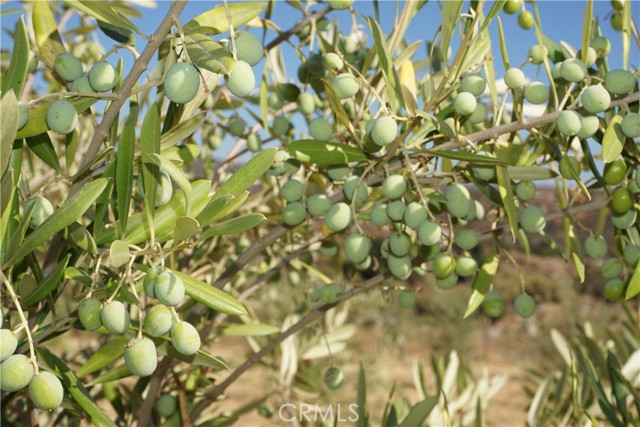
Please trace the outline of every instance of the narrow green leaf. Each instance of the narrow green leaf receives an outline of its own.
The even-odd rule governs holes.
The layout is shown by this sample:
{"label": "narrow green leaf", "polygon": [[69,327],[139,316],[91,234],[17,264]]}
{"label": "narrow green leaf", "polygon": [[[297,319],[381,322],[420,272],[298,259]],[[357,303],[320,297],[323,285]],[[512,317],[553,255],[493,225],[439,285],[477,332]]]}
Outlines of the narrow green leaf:
{"label": "narrow green leaf", "polygon": [[369,427],[369,423],[367,406],[366,380],[364,367],[361,361],[358,380],[356,401],[357,407],[356,411],[357,413],[356,427]]}
{"label": "narrow green leaf", "polygon": [[188,239],[197,233],[200,229],[200,225],[196,219],[187,216],[183,216],[178,218],[175,225],[174,234],[174,242],[180,242]]}
{"label": "narrow green leaf", "polygon": [[339,121],[345,126],[352,136],[355,136],[355,130],[351,121],[348,117],[346,112],[343,106],[332,87],[326,80],[322,80],[325,90],[326,97],[329,103],[330,109],[335,117]]}
{"label": "narrow green leaf", "polygon": [[632,275],[626,290],[625,299],[629,300],[629,299],[633,298],[639,294],[640,294],[640,261],[638,261],[635,267]]}
{"label": "narrow green leaf", "polygon": [[616,114],[611,120],[605,131],[602,145],[603,159],[605,163],[610,163],[617,159],[622,152],[625,139],[626,138],[621,129],[622,116]]}
{"label": "narrow green leaf", "polygon": [[125,346],[129,342],[129,338],[122,336],[118,336],[103,345],[76,371],[76,375],[80,378],[100,370],[119,359],[124,354]]}
{"label": "narrow green leaf", "polygon": [[[224,5],[218,5],[199,15],[187,23],[183,26],[184,32],[197,31],[212,35],[217,34],[224,33],[229,31],[229,23]],[[267,6],[267,2],[242,2],[238,3],[232,3],[228,4],[229,12],[233,26],[236,28],[247,23],[260,14]]]}
{"label": "narrow green leaf", "polygon": [[26,27],[22,15],[16,23],[10,63],[6,71],[3,75],[0,87],[1,92],[4,96],[10,89],[14,92],[16,97],[20,97],[26,78],[28,66],[30,59],[30,55],[29,42]]}
{"label": "narrow green leaf", "polygon": [[13,91],[10,91],[0,99],[0,117],[2,117],[2,126],[0,126],[0,175],[1,177],[9,162],[13,145],[17,132],[19,116],[19,107],[16,95]]}
{"label": "narrow green leaf", "polygon": [[205,230],[198,240],[200,242],[210,239],[216,236],[238,234],[243,232],[256,226],[265,220],[266,218],[263,214],[257,213],[251,213],[225,221],[221,223],[215,224]]}
{"label": "narrow green leaf", "polygon": [[27,237],[20,248],[3,265],[3,269],[13,265],[55,234],[71,224],[77,220],[83,215],[105,188],[108,182],[107,178],[99,178],[88,183],[74,195],[63,203],[59,208]]}
{"label": "narrow green leaf", "polygon": [[457,21],[460,15],[462,7],[464,2],[461,0],[450,0],[442,3],[442,14],[441,37],[441,41],[438,48],[439,48],[442,54],[441,58],[446,58],[447,54],[456,26]]}
{"label": "narrow green leaf", "polygon": [[510,165],[506,167],[510,178],[515,180],[524,181],[546,180],[554,178],[558,175],[553,171],[551,169],[540,166],[510,166]]}
{"label": "narrow green leaf", "polygon": [[[18,131],[16,138],[24,138],[38,135],[49,130],[46,121],[46,116],[50,103],[45,103],[31,109],[28,109],[28,119],[26,125]],[[78,114],[82,113],[98,101],[98,98],[82,97],[84,98],[70,99],[65,99],[74,105]],[[39,1],[34,4],[42,3],[44,1]]]}
{"label": "narrow green leaf", "polygon": [[231,315],[236,315],[238,316],[247,314],[245,307],[234,298],[222,291],[212,286],[198,280],[187,274],[184,274],[175,270],[170,270],[182,280],[185,286],[187,295],[197,301],[214,310]]}
{"label": "narrow green leaf", "polygon": [[260,94],[260,101],[259,101],[262,123],[264,129],[269,129],[268,116],[268,91],[267,74],[263,74],[263,77],[261,81]]}
{"label": "narrow green leaf", "polygon": [[22,307],[28,307],[44,299],[59,286],[65,275],[65,270],[72,255],[67,255],[44,280],[40,282],[36,288],[29,294],[20,300]]}
{"label": "narrow green leaf", "polygon": [[250,323],[246,324],[234,324],[226,327],[221,330],[221,334],[227,336],[263,336],[272,335],[280,332],[280,328],[272,325],[260,323]]}
{"label": "narrow green leaf", "polygon": [[214,220],[215,220],[216,216],[226,208],[234,197],[231,195],[227,195],[220,198],[211,201],[200,213],[196,218],[202,228],[208,225]]}
{"label": "narrow green leaf", "polygon": [[[515,199],[508,170],[505,166],[499,165],[496,168],[496,174],[498,185],[498,190],[508,219],[514,243],[518,228],[518,212],[515,203]],[[498,154],[499,158],[500,154]]]}
{"label": "narrow green leaf", "polygon": [[564,53],[562,47],[546,36],[542,34],[542,42],[547,50],[548,54],[554,64],[555,63],[562,62],[565,58]]}
{"label": "narrow green leaf", "polygon": [[[505,71],[510,68],[510,62],[508,57],[508,53],[506,45],[506,40],[502,24],[500,17],[498,17],[498,32],[500,48],[502,58]],[[495,2],[494,5],[495,7]]]}
{"label": "narrow green leaf", "polygon": [[116,425],[92,398],[89,393],[70,368],[60,359],[45,349],[38,347],[37,350],[39,357],[46,361],[47,365],[62,379],[63,385],[66,393],[70,394],[73,400],[88,414],[91,419],[91,425],[98,427],[116,427]]}
{"label": "narrow green leaf", "polygon": [[48,1],[41,0],[33,2],[32,17],[35,39],[39,54],[40,60],[46,64],[52,70],[54,62],[57,55],[66,52],[63,44],[55,21]]}
{"label": "narrow green leaf", "polygon": [[587,57],[589,44],[591,39],[591,30],[593,23],[593,0],[587,0],[584,13],[583,24],[582,38],[581,57],[580,59],[585,63],[587,62]]}
{"label": "narrow green leaf", "polygon": [[108,383],[122,379],[132,375],[132,374],[125,364],[121,364],[102,373],[88,383],[91,386]]}
{"label": "narrow green leaf", "polygon": [[97,24],[98,28],[108,37],[117,42],[121,44],[135,45],[135,37],[132,31],[128,29],[117,26],[111,24],[98,19]]}
{"label": "narrow green leaf", "polygon": [[473,290],[466,308],[463,318],[466,318],[476,311],[483,301],[486,295],[491,288],[492,282],[498,268],[500,258],[496,250],[492,248],[492,250],[475,278],[473,286]]}
{"label": "narrow green leaf", "polygon": [[363,161],[367,159],[367,155],[361,149],[342,143],[304,139],[293,142],[287,146],[287,151],[294,157],[303,162],[307,162],[322,165],[332,165]]}
{"label": "narrow green leaf", "polygon": [[195,65],[199,67],[215,73],[228,75],[232,70],[234,63],[233,58],[225,48],[205,34],[196,32],[192,32],[185,35],[186,46],[189,56]]}
{"label": "narrow green leaf", "polygon": [[[182,121],[178,125],[173,127],[169,130],[161,135],[160,142],[161,149],[164,150],[175,145],[180,142],[189,137],[200,128],[204,122],[206,115],[206,111],[201,111],[201,112],[191,117],[186,120]],[[159,133],[160,130],[160,125],[159,112],[158,114],[158,126],[157,128]]]}
{"label": "narrow green leaf", "polygon": [[623,67],[625,70],[629,68],[630,42],[631,34],[632,20],[631,1],[626,1],[623,3],[622,18],[622,33]]}
{"label": "narrow green leaf", "polygon": [[187,216],[190,212],[192,187],[190,182],[180,169],[171,162],[159,154],[151,153],[146,157],[152,162],[169,174],[172,179],[180,188],[184,194]]}
{"label": "narrow green leaf", "polygon": [[212,200],[215,200],[225,195],[230,194],[235,197],[237,197],[252,186],[256,180],[262,176],[269,168],[272,164],[276,152],[276,148],[269,148],[257,154],[239,169],[226,181],[222,185],[214,194]]}
{"label": "narrow green leaf", "polygon": [[144,199],[145,213],[150,230],[151,236],[155,236],[154,218],[157,187],[159,180],[159,170],[157,165],[150,161],[147,161],[149,154],[160,154],[161,135],[160,137],[161,128],[160,111],[157,103],[153,103],[149,108],[143,120],[140,136],[140,144],[142,163],[142,171],[143,187],[145,192]]}
{"label": "narrow green leaf", "polygon": [[175,350],[168,337],[164,337],[162,338],[151,338],[156,344],[157,352],[159,353],[193,366],[202,366],[210,368],[215,371],[228,370],[228,366],[224,362],[224,361],[209,354],[203,350],[199,350],[196,354],[188,356],[181,353]]}
{"label": "narrow green leaf", "polygon": [[374,40],[374,44],[377,52],[387,91],[387,95],[391,108],[395,112],[399,111],[397,103],[400,102],[401,106],[406,107],[399,77],[397,71],[394,66],[391,56],[387,49],[384,34],[379,25],[371,16],[368,23]]}
{"label": "narrow green leaf", "polygon": [[492,6],[485,18],[478,32],[478,33],[482,33],[485,29],[486,30],[489,25],[496,16],[502,11],[503,7],[507,0],[497,0],[492,2]]}
{"label": "narrow green leaf", "polygon": [[138,105],[134,102],[130,102],[130,114],[123,128],[121,137],[118,143],[118,149],[116,155],[116,178],[115,183],[116,185],[119,226],[120,237],[124,236],[131,206],[131,198],[133,183],[133,165],[135,150],[135,144],[136,140],[135,133],[138,117]]}
{"label": "narrow green leaf", "polygon": [[144,34],[141,30],[126,17],[111,6],[109,2],[78,0],[65,0],[66,3],[83,13],[105,22],[114,26],[128,29],[139,34]]}
{"label": "narrow green leaf", "polygon": [[26,142],[31,151],[54,170],[59,172],[61,168],[59,163],[58,156],[55,150],[48,133],[41,133],[41,134],[29,137],[26,138]]}
{"label": "narrow green leaf", "polygon": [[487,156],[482,156],[477,154],[460,151],[454,151],[434,149],[425,150],[425,152],[434,156],[437,157],[469,162],[473,164],[500,165],[506,165],[505,161],[500,160]]}
{"label": "narrow green leaf", "polygon": [[237,197],[230,200],[227,206],[217,213],[211,217],[210,222],[223,218],[235,212],[241,208],[247,200],[249,195],[249,191],[245,191]]}
{"label": "narrow green leaf", "polygon": [[400,427],[408,427],[421,426],[437,404],[439,399],[437,395],[435,396],[431,396],[413,406],[410,411],[400,424]]}

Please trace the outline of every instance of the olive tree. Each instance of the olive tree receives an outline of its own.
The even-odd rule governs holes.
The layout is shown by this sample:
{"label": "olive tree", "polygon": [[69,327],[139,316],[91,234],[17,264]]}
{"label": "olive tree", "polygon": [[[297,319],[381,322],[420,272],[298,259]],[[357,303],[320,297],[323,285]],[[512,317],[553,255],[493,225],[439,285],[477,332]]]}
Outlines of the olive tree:
{"label": "olive tree", "polygon": [[[233,382],[267,357],[277,367],[294,335],[307,347],[323,342],[323,330],[309,327],[334,314],[346,301],[372,291],[396,295],[403,306],[414,305],[417,279],[444,289],[469,283],[466,318],[481,309],[489,317],[501,316],[509,302],[523,319],[535,315],[536,303],[522,278],[520,295],[507,303],[492,283],[502,262],[511,262],[513,249],[529,251],[529,237],[540,236],[586,280],[584,257],[601,260],[606,300],[634,299],[640,292],[640,235],[637,223],[640,188],[640,125],[637,59],[639,38],[632,16],[632,1],[611,1],[610,25],[621,34],[618,41],[605,38],[592,1],[585,1],[581,45],[573,46],[546,38],[535,1],[442,1],[437,30],[431,40],[408,41],[407,29],[427,1],[400,3],[394,27],[385,35],[377,18],[363,16],[354,0],[321,2],[244,2],[219,4],[186,22],[180,18],[188,2],[173,2],[153,34],[145,34],[133,22],[143,14],[127,2],[25,2],[12,30],[13,45],[2,69],[0,172],[2,317],[0,373],[4,422],[15,425],[37,416],[47,425],[77,425],[85,418],[95,425],[221,425],[237,418],[208,410]],[[345,378],[328,350],[313,366],[288,361],[282,387],[292,391],[303,370],[313,378],[311,389],[338,389]],[[256,292],[284,279],[285,271],[291,284],[280,325],[260,318]],[[537,36],[524,65],[510,63],[502,21],[517,13],[517,23]],[[254,351],[249,357],[225,361],[215,355],[215,342],[225,335],[248,337]],[[549,213],[535,203],[536,183],[555,187],[558,205]],[[437,395],[417,404],[404,421],[421,424],[441,398]],[[90,337],[101,344],[97,349],[62,350],[58,338],[83,341]],[[288,30],[278,26],[278,14],[287,7],[301,16]],[[596,229],[588,229],[575,216],[592,210],[600,213]],[[348,34],[331,15],[350,14],[359,24]],[[544,230],[550,221],[561,221],[564,239],[557,243]],[[622,52],[622,67],[611,70],[608,58],[612,45]],[[359,425],[367,425],[366,407],[358,408]],[[609,220],[614,226],[613,240],[603,237]],[[301,61],[295,70],[284,45]],[[98,43],[97,33],[109,38],[111,46]],[[639,421],[625,411],[624,425]],[[79,28],[70,28],[69,19],[78,19]],[[220,158],[221,145],[231,148]]]}

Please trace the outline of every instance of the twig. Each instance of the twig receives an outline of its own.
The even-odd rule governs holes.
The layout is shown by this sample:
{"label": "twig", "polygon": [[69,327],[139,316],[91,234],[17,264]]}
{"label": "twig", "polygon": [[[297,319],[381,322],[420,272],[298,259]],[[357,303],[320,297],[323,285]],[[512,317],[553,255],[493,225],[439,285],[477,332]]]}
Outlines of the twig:
{"label": "twig", "polygon": [[268,51],[272,49],[288,39],[294,34],[303,28],[312,21],[314,21],[323,17],[333,9],[330,7],[328,7],[319,11],[309,15],[302,20],[297,24],[290,29],[284,32],[279,35],[273,40],[265,46],[265,50]]}

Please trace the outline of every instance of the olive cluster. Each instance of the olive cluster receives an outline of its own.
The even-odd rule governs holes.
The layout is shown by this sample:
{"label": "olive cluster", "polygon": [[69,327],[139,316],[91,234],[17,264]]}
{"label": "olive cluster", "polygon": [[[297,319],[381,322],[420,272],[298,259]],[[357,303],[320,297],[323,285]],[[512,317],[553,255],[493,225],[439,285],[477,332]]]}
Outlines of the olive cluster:
{"label": "olive cluster", "polygon": [[[50,372],[40,370],[36,373],[34,366],[35,361],[22,354],[14,354],[18,346],[18,340],[15,333],[10,329],[0,329],[0,390],[7,392],[16,392],[27,387],[29,396],[36,407],[42,410],[51,410],[57,408],[61,405],[64,394],[62,383],[56,375]],[[4,323],[0,312],[0,328]]]}
{"label": "olive cluster", "polygon": [[[180,319],[174,308],[184,300],[186,292],[185,287],[181,279],[172,272],[155,266],[147,272],[143,281],[144,292],[149,297],[155,299],[159,302],[152,306],[145,314],[141,332],[153,338],[157,338],[170,334],[172,345],[180,353],[186,355],[193,355],[199,350],[201,343],[199,334],[195,327],[186,321]],[[126,304],[113,298],[103,303],[96,298],[87,297],[78,305],[78,318],[85,329],[94,331],[104,327],[108,333],[123,335],[128,331],[130,324],[129,311]],[[157,351],[155,341],[140,334],[127,344],[124,353],[125,364],[133,374],[142,377],[151,375],[157,367]]]}

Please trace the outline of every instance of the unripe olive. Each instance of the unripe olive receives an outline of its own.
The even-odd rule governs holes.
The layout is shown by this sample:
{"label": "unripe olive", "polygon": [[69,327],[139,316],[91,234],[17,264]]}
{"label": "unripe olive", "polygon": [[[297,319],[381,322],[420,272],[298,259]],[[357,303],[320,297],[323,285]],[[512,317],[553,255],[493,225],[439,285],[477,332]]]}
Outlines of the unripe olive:
{"label": "unripe olive", "polygon": [[291,124],[287,118],[283,116],[279,116],[274,119],[271,127],[271,131],[272,135],[278,137],[286,134],[291,128]]}
{"label": "unripe olive", "polygon": [[634,244],[630,244],[625,247],[623,251],[623,257],[626,263],[630,268],[634,268],[637,264],[640,257],[640,245]]}
{"label": "unripe olive", "polygon": [[455,272],[455,259],[451,255],[445,254],[439,254],[433,261],[433,271],[437,279],[443,279],[449,276]]}
{"label": "unripe olive", "polygon": [[328,3],[331,7],[332,8],[336,10],[341,10],[349,8],[354,2],[354,0],[328,0]]}
{"label": "unripe olive", "polygon": [[12,355],[15,351],[18,343],[17,339],[10,329],[0,329],[0,362],[4,361]]}
{"label": "unripe olive", "polygon": [[607,254],[608,248],[607,242],[603,236],[590,235],[585,241],[585,250],[588,256],[595,259],[598,259],[603,257]]}
{"label": "unripe olive", "polygon": [[555,81],[565,82],[564,81],[561,74],[561,72],[563,62],[559,62],[552,65],[551,71],[552,79]]}
{"label": "unripe olive", "polygon": [[25,355],[19,354],[15,354],[10,356],[0,364],[0,390],[7,392],[15,392],[20,390],[27,386],[33,377],[33,365]]}
{"label": "unripe olive", "polygon": [[327,168],[327,173],[330,179],[336,182],[340,182],[345,181],[351,172],[351,168],[347,165],[332,165]]}
{"label": "unripe olive", "polygon": [[[236,50],[236,55],[237,59],[245,62],[251,66],[257,65],[262,59],[264,51],[262,44],[258,38],[248,31],[240,31],[236,33],[236,38],[234,42]],[[227,46],[229,53],[232,53],[232,44],[230,41]]]}
{"label": "unripe olive", "polygon": [[520,68],[511,67],[505,72],[504,79],[506,85],[511,89],[516,89],[521,87],[526,83],[526,79],[524,74]]}
{"label": "unripe olive", "polygon": [[612,279],[620,276],[624,268],[623,264],[619,259],[615,258],[609,258],[602,264],[601,269],[601,273],[604,278],[608,279]]}
{"label": "unripe olive", "polygon": [[199,350],[201,343],[200,337],[198,332],[194,326],[187,322],[181,321],[175,325],[172,331],[172,343],[175,349],[182,354],[187,355],[193,355]]}
{"label": "unripe olive", "polygon": [[94,298],[83,299],[78,306],[78,318],[85,329],[93,331],[98,329],[102,326],[101,317],[101,312],[103,305],[100,301]]}
{"label": "unripe olive", "polygon": [[625,213],[619,214],[614,212],[611,216],[612,223],[616,228],[621,229],[627,229],[633,226],[636,222],[637,217],[637,213],[635,209],[624,212]]}
{"label": "unripe olive", "polygon": [[523,318],[528,318],[532,316],[535,311],[536,305],[535,301],[533,297],[526,293],[522,293],[515,297],[514,304],[515,310],[518,315]]}
{"label": "unripe olive", "polygon": [[411,259],[409,256],[399,257],[390,254],[387,259],[387,263],[389,270],[395,278],[402,280],[407,279],[411,275],[412,269]]}
{"label": "unripe olive", "polygon": [[537,44],[531,47],[528,52],[528,56],[531,63],[535,64],[539,64],[543,62],[548,53],[547,49],[542,45]]}
{"label": "unripe olive", "polygon": [[606,299],[610,301],[618,301],[623,298],[626,286],[622,280],[618,278],[614,278],[606,282],[603,290],[603,294]]}
{"label": "unripe olive", "polygon": [[147,313],[144,319],[144,329],[147,334],[154,337],[159,337],[169,332],[173,324],[173,317],[170,309],[166,306],[162,304],[156,304]]}
{"label": "unripe olive", "polygon": [[623,118],[620,126],[622,131],[627,137],[631,138],[635,138],[640,137],[640,113],[629,113]]}
{"label": "unripe olive", "polygon": [[598,129],[600,124],[599,119],[596,115],[585,113],[580,113],[579,116],[581,124],[581,128],[576,135],[583,140],[592,136],[596,133]]}
{"label": "unripe olive", "polygon": [[606,89],[601,85],[595,85],[593,86],[589,86],[582,94],[581,98],[584,109],[589,112],[595,114],[602,112],[609,108],[611,100],[610,96]]}
{"label": "unripe olive", "polygon": [[458,218],[465,217],[473,207],[473,201],[467,188],[460,184],[455,184],[448,187],[445,194],[447,201],[447,209],[453,216]]}
{"label": "unripe olive", "polygon": [[169,306],[175,306],[179,304],[183,301],[186,292],[185,287],[181,279],[173,273],[169,271],[165,271],[158,275],[155,280],[154,287],[154,291],[155,297],[163,304]]}
{"label": "unripe olive", "polygon": [[360,263],[364,261],[369,254],[371,247],[371,242],[367,237],[362,235],[358,233],[355,233],[350,235],[345,239],[344,246],[345,255],[351,262],[356,263]]}
{"label": "unripe olive", "polygon": [[325,194],[314,194],[307,199],[307,209],[310,214],[315,217],[323,216],[328,211],[331,206],[331,201],[329,197]]}
{"label": "unripe olive", "polygon": [[399,302],[401,306],[408,308],[412,307],[415,305],[416,297],[415,292],[411,290],[401,290],[399,296]]}
{"label": "unripe olive", "polygon": [[606,38],[601,36],[597,36],[592,39],[590,43],[590,47],[594,49],[598,57],[602,57],[608,55],[611,49],[610,41]]}
{"label": "unripe olive", "polygon": [[404,214],[406,209],[406,205],[400,200],[397,200],[392,202],[387,205],[387,215],[391,220],[395,222],[399,222],[403,220]]}
{"label": "unripe olive", "polygon": [[306,93],[301,93],[297,101],[298,108],[301,113],[307,116],[312,114],[315,109],[315,101],[312,94]]}
{"label": "unripe olive", "polygon": [[261,148],[261,141],[257,134],[253,133],[251,133],[251,134],[247,136],[247,149],[252,152],[259,152]]}
{"label": "unripe olive", "polygon": [[283,98],[288,102],[295,102],[299,96],[301,92],[299,87],[292,83],[284,83],[280,88],[280,93]]}
{"label": "unripe olive", "polygon": [[145,377],[153,374],[157,367],[157,350],[154,342],[145,336],[140,339],[132,339],[125,348],[124,353],[124,357],[125,363],[130,372],[135,375],[141,377]]}
{"label": "unripe olive", "polygon": [[504,300],[500,294],[494,291],[491,291],[486,294],[484,299],[482,303],[482,308],[485,314],[490,317],[497,317],[501,316],[504,312],[505,304]]}
{"label": "unripe olive", "polygon": [[478,124],[483,123],[487,120],[488,116],[487,110],[483,103],[477,103],[477,104],[476,108],[468,118],[468,121],[473,124]]}
{"label": "unripe olive", "polygon": [[88,74],[88,79],[92,89],[98,92],[106,92],[110,91],[115,87],[116,81],[116,69],[111,63],[104,61],[94,64]]}
{"label": "unripe olive", "polygon": [[360,87],[358,82],[354,76],[348,73],[342,73],[334,77],[334,78],[331,82],[331,88],[335,91],[336,95],[339,99],[345,99],[349,98],[353,96],[359,91]]}
{"label": "unripe olive", "polygon": [[431,246],[436,244],[440,242],[441,236],[441,230],[440,226],[428,220],[423,222],[420,226],[418,230],[418,236],[421,243],[426,246]]}
{"label": "unripe olive", "polygon": [[625,177],[627,173],[627,166],[624,160],[613,160],[615,161],[605,164],[603,178],[606,184],[611,185],[617,185],[621,183]]}
{"label": "unripe olive", "polygon": [[526,232],[533,233],[538,233],[542,231],[546,225],[546,220],[544,214],[540,208],[536,206],[526,206],[522,211],[520,217],[520,223],[522,227]]}
{"label": "unripe olive", "polygon": [[[479,163],[473,165],[472,169],[475,175],[480,179],[484,181],[492,180],[495,176],[495,166],[491,165]],[[491,154],[485,151],[480,151],[475,154],[489,158],[493,158]]]}
{"label": "unripe olive", "polygon": [[560,70],[561,75],[563,79],[569,82],[579,82],[585,79],[588,73],[586,65],[578,58],[570,58],[563,61],[562,66]]}
{"label": "unripe olive", "polygon": [[267,103],[269,107],[275,110],[276,110],[280,109],[283,105],[284,103],[284,99],[280,93],[276,92],[271,92],[273,93],[270,93],[267,99]]}
{"label": "unripe olive", "polygon": [[420,225],[424,222],[428,220],[428,214],[425,208],[419,203],[415,202],[410,202],[407,206],[404,213],[404,223],[410,228],[415,230],[419,229]]}
{"label": "unripe olive", "polygon": [[172,395],[168,394],[164,394],[157,400],[154,406],[160,415],[164,417],[168,417],[172,415],[177,409],[178,405],[176,397]]}
{"label": "unripe olive", "polygon": [[311,136],[315,139],[323,141],[328,141],[332,136],[332,128],[330,123],[326,120],[322,118],[314,118],[309,124],[309,131]]}
{"label": "unripe olive", "polygon": [[344,183],[343,190],[345,197],[349,200],[355,200],[355,202],[359,204],[364,203],[367,199],[369,194],[368,191],[368,187],[365,181],[362,177],[356,175],[352,175],[346,179]]}
{"label": "unripe olive", "polygon": [[324,54],[322,61],[324,68],[328,71],[337,70],[342,69],[344,65],[343,61],[338,54],[331,52]]}
{"label": "unripe olive", "polygon": [[352,213],[351,208],[347,204],[343,202],[339,202],[331,206],[325,215],[325,223],[329,229],[335,232],[341,231],[347,228],[351,222],[352,218]]}
{"label": "unripe olive", "polygon": [[226,86],[232,94],[238,97],[246,97],[255,88],[255,76],[251,67],[248,63],[238,59],[235,63],[229,75],[226,76]]}
{"label": "unripe olive", "polygon": [[471,93],[475,97],[479,96],[483,94],[486,88],[486,82],[483,77],[476,73],[469,73],[462,78],[461,83],[461,88],[462,92],[467,92]]}
{"label": "unripe olive", "polygon": [[155,292],[154,290],[155,280],[159,274],[161,274],[163,271],[161,267],[157,266],[152,268],[148,270],[143,280],[143,287],[146,294],[151,298],[155,298]]}
{"label": "unripe olive", "polygon": [[457,274],[453,273],[448,276],[443,278],[436,278],[436,283],[437,287],[443,290],[448,290],[452,288],[457,284],[459,280],[459,276]]}
{"label": "unripe olive", "polygon": [[69,90],[73,92],[86,93],[95,93],[94,89],[91,85],[89,81],[89,77],[85,75],[79,78],[68,84]]}
{"label": "unripe olive", "polygon": [[76,127],[78,119],[78,115],[75,106],[66,100],[58,100],[51,103],[47,111],[46,120],[48,128],[57,133],[63,135],[71,133]]}
{"label": "unripe olive", "polygon": [[387,213],[387,204],[381,203],[377,203],[371,211],[370,218],[372,223],[380,227],[386,225],[389,220]]}
{"label": "unripe olive", "polygon": [[53,214],[54,210],[53,206],[49,200],[42,196],[37,196],[25,202],[25,210],[28,210],[31,205],[35,205],[34,206],[31,216],[31,220],[30,224],[35,227],[39,226],[48,218]]}
{"label": "unripe olive", "polygon": [[503,6],[503,10],[508,14],[514,14],[521,10],[522,4],[522,0],[507,0]]}
{"label": "unripe olive", "polygon": [[303,204],[299,202],[293,202],[287,204],[282,210],[282,217],[284,224],[291,226],[296,226],[302,223],[306,216],[306,212],[305,208]]}
{"label": "unripe olive", "polygon": [[54,68],[57,74],[62,78],[67,81],[73,81],[81,77],[83,73],[83,68],[82,64],[80,60],[74,56],[68,53],[60,53],[54,60]]}
{"label": "unripe olive", "polygon": [[455,238],[455,242],[457,246],[461,249],[466,250],[472,250],[477,246],[479,242],[479,238],[478,234],[475,230],[471,229],[465,229],[456,234]]}
{"label": "unripe olive", "polygon": [[470,277],[477,273],[478,267],[477,261],[473,258],[468,256],[461,256],[456,259],[455,266],[455,272],[458,276],[463,277]]}
{"label": "unripe olive", "polygon": [[533,104],[537,105],[542,104],[548,101],[549,97],[549,91],[548,87],[544,84],[536,81],[537,82],[531,82],[525,89],[524,94],[527,101]]}
{"label": "unripe olive", "polygon": [[455,111],[459,114],[465,116],[470,115],[476,109],[477,105],[477,101],[473,94],[466,92],[460,92],[455,98],[453,103]]}
{"label": "unripe olive", "polygon": [[338,250],[338,248],[334,241],[330,240],[324,240],[321,244],[320,249],[320,253],[325,256],[329,256],[331,257],[336,255]]}
{"label": "unripe olive", "polygon": [[387,198],[392,199],[397,199],[401,197],[404,193],[406,191],[407,185],[405,178],[401,175],[397,174],[393,174],[386,177],[383,183],[382,187],[383,193]]}
{"label": "unripe olive", "polygon": [[342,291],[342,287],[338,283],[334,282],[324,286],[321,290],[321,299],[324,304],[333,304],[339,301],[339,298]]}
{"label": "unripe olive", "polygon": [[106,303],[103,306],[100,313],[100,318],[102,323],[109,332],[113,334],[123,334],[128,329],[130,321],[128,310],[122,302],[114,300]]}
{"label": "unripe olive", "polygon": [[197,94],[200,87],[200,77],[197,70],[193,65],[186,63],[176,63],[170,68],[165,77],[164,84],[165,95],[173,102],[179,104],[184,104],[192,100]]}
{"label": "unripe olive", "polygon": [[19,104],[19,112],[18,125],[17,130],[22,129],[26,124],[28,120],[28,111],[27,106],[23,104]]}
{"label": "unripe olive", "polygon": [[534,18],[532,13],[528,11],[524,11],[519,14],[517,21],[520,27],[523,29],[527,30],[532,28],[534,24]]}
{"label": "unripe olive", "polygon": [[242,136],[245,132],[246,127],[246,123],[242,118],[238,117],[233,117],[228,123],[228,130],[231,135],[236,136]]}
{"label": "unripe olive", "polygon": [[622,31],[623,24],[623,20],[624,21],[622,12],[618,11],[615,11],[611,17],[610,24],[611,22],[611,27],[616,31]]}
{"label": "unripe olive", "polygon": [[396,231],[389,236],[389,248],[392,254],[397,257],[401,257],[409,255],[412,247],[412,242],[410,236],[404,232]]}
{"label": "unripe olive", "polygon": [[613,9],[619,11],[623,10],[624,6],[625,0],[611,0],[610,2]]}
{"label": "unripe olive", "polygon": [[474,219],[481,220],[484,218],[485,214],[485,210],[483,205],[478,200],[474,200],[474,209],[475,214],[473,218],[467,218],[470,220]]}
{"label": "unripe olive", "polygon": [[618,187],[613,193],[611,202],[611,206],[614,212],[621,214],[630,210],[633,206],[634,200],[632,195],[628,188],[622,187]]}
{"label": "unripe olive", "polygon": [[64,396],[64,390],[61,382],[57,376],[47,371],[40,371],[39,374],[34,376],[30,382],[28,388],[29,396],[37,408],[41,410],[52,410],[60,407]]}
{"label": "unripe olive", "polygon": [[375,144],[381,146],[388,145],[396,139],[397,135],[397,123],[391,117],[385,116],[381,116],[374,122],[370,132],[370,135]]}
{"label": "unripe olive", "polygon": [[519,199],[523,201],[527,201],[531,200],[535,196],[536,190],[536,184],[531,181],[521,181],[516,187],[516,194]]}
{"label": "unripe olive", "polygon": [[576,135],[580,131],[581,127],[581,122],[579,114],[574,111],[568,110],[564,110],[559,114],[557,121],[558,129],[563,135],[570,136]]}
{"label": "unripe olive", "polygon": [[[598,57],[598,55],[596,51],[593,47],[589,46],[587,49],[587,54],[584,62],[586,66],[586,67],[590,67],[594,65],[595,64]],[[578,58],[582,58],[582,49],[577,52],[576,57]]]}
{"label": "unripe olive", "polygon": [[298,180],[293,179],[286,182],[282,187],[280,193],[283,199],[289,202],[299,201],[304,195],[304,185]]}
{"label": "unripe olive", "polygon": [[289,156],[284,162],[284,169],[286,174],[292,175],[296,173],[301,167],[301,162],[297,159],[293,158]]}

